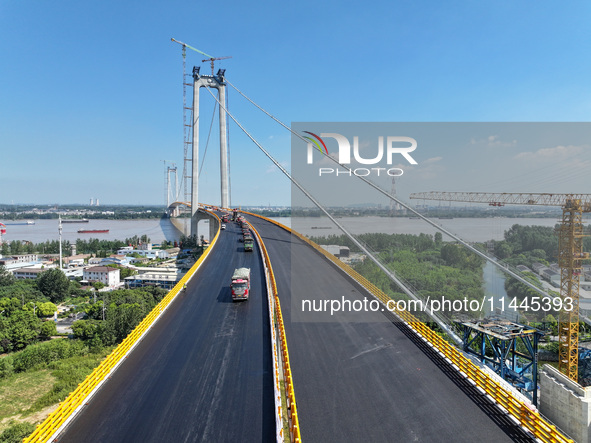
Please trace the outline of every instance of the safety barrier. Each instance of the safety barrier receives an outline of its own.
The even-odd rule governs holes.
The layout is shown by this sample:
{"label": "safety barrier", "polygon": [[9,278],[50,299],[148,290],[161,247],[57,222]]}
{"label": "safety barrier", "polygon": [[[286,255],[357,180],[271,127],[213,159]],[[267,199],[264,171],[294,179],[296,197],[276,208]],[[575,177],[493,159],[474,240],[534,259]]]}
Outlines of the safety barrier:
{"label": "safety barrier", "polygon": [[[510,391],[505,388],[494,378],[479,367],[443,338],[409,312],[402,310],[396,310],[392,312],[451,363],[458,371],[476,386],[481,389],[524,428],[530,432],[538,439],[543,442],[554,443],[574,443],[574,441],[565,436],[560,430],[543,418],[537,410],[517,397]],[[362,286],[372,295],[385,305],[391,298],[380,289],[352,268],[303,235],[276,221],[256,214],[250,214],[270,222],[288,231],[312,247],[350,276],[355,281]]]}
{"label": "safety barrier", "polygon": [[[46,442],[56,438],[76,415],[88,402],[94,394],[117,368],[164,312],[196,272],[214,247],[220,232],[218,222],[218,231],[210,245],[191,268],[175,286],[113,351],[87,377],[42,423],[38,425],[34,432],[28,437],[22,442]],[[219,219],[215,214],[209,213],[214,216]]]}
{"label": "safety barrier", "polygon": [[248,223],[255,236],[260,247],[270,284],[269,311],[271,324],[274,358],[275,403],[276,407],[276,424],[281,430],[281,440],[279,440],[279,431],[278,434],[278,442],[284,440],[282,424],[283,420],[279,374],[280,367],[278,357],[275,334],[275,329],[278,330],[280,350],[282,359],[282,375],[285,385],[287,411],[290,433],[290,441],[294,443],[301,443],[301,437],[295,395],[288,350],[285,330],[277,288],[276,280],[273,271],[271,261],[263,241],[257,230],[253,227],[251,223]]}

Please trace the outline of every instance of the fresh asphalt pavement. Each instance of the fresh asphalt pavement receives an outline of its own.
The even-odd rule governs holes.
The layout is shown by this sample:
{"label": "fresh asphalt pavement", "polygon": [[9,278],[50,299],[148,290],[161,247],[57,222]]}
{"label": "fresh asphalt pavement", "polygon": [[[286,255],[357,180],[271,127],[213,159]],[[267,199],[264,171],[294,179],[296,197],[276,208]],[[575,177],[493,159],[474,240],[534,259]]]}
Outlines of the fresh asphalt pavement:
{"label": "fresh asphalt pavement", "polygon": [[[258,247],[252,252],[244,252],[239,227],[229,222],[226,230],[221,232],[218,243],[190,283],[185,294],[180,294],[165,313],[60,437],[60,443],[65,442],[247,442],[273,441],[275,437],[274,403],[270,336],[264,277]],[[238,267],[251,267],[251,296],[248,301],[233,303],[229,287],[232,273]]]}
{"label": "fresh asphalt pavement", "polygon": [[284,230],[268,222],[248,216],[265,241],[277,280],[279,296],[284,318],[302,437],[303,442],[489,442],[493,443],[513,441],[526,442],[534,441],[483,394],[469,383],[451,366],[404,325],[389,318],[381,312],[320,314],[302,313],[302,299],[329,300],[361,300],[368,295],[334,265],[310,247]]}

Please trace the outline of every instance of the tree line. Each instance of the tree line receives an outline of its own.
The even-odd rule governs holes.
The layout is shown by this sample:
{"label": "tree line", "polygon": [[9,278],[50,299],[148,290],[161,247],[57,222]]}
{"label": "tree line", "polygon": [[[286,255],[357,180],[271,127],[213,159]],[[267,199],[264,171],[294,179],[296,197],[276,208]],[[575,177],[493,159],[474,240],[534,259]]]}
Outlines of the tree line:
{"label": "tree line", "polygon": [[[437,233],[433,236],[426,234],[413,235],[402,234],[367,233],[355,237],[369,249],[376,252],[379,260],[398,277],[409,286],[423,299],[440,300],[444,297],[448,300],[458,300],[463,298],[480,300],[484,297],[482,271],[484,259],[455,243],[442,242],[442,233]],[[354,268],[387,294],[396,299],[407,297],[370,259],[366,259],[361,263],[355,264]],[[325,237],[310,237],[316,243],[346,245],[354,252],[360,251],[347,236],[332,235]]]}

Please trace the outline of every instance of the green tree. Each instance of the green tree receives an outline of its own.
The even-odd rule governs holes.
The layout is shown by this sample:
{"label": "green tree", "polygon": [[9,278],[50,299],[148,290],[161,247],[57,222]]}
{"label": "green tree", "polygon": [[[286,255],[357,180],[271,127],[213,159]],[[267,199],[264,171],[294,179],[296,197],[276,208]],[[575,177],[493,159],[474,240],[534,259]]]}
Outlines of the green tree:
{"label": "green tree", "polygon": [[99,281],[96,281],[92,283],[92,286],[98,291],[103,288],[105,287],[105,285],[104,283]]}
{"label": "green tree", "polygon": [[19,240],[14,240],[16,241],[11,241],[10,246],[10,253],[13,255],[18,255],[23,253],[24,251],[23,245],[21,241]]}
{"label": "green tree", "polygon": [[4,265],[0,265],[0,286],[9,286],[13,284],[15,280],[14,276],[9,272],[6,269]]}
{"label": "green tree", "polygon": [[53,321],[46,321],[41,324],[40,330],[40,334],[39,332],[40,337],[46,339],[52,336],[57,334],[57,330],[56,323]]}
{"label": "green tree", "polygon": [[73,323],[72,328],[75,337],[84,340],[90,340],[100,335],[101,329],[100,322],[95,320],[78,320]]}
{"label": "green tree", "polygon": [[435,245],[439,247],[442,243],[442,238],[443,240],[442,233],[440,232],[436,232],[434,236]]}
{"label": "green tree", "polygon": [[46,317],[51,316],[56,312],[57,308],[55,304],[50,302],[45,302],[43,303],[39,303],[36,308],[36,312],[39,317]]}
{"label": "green tree", "polygon": [[40,291],[53,302],[62,302],[69,294],[69,280],[61,270],[57,269],[51,269],[42,273],[41,273],[37,279],[37,286]]}
{"label": "green tree", "polygon": [[28,437],[35,429],[35,427],[33,424],[26,422],[22,422],[13,425],[5,429],[0,436],[0,443],[18,443],[22,442],[24,438]]}
{"label": "green tree", "polygon": [[21,301],[15,297],[11,298],[7,297],[0,298],[0,311],[4,316],[8,317],[14,312],[21,309],[22,307]]}
{"label": "green tree", "polygon": [[11,350],[17,350],[22,349],[29,344],[34,342],[39,334],[42,321],[31,311],[20,310],[13,313],[9,319],[9,329],[8,334],[11,344]]}

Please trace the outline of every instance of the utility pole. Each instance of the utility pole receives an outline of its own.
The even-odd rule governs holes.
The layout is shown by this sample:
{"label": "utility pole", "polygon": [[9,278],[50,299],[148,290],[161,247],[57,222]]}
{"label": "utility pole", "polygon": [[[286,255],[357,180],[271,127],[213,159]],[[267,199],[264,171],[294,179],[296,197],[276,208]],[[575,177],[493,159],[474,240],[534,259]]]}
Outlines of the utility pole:
{"label": "utility pole", "polygon": [[58,233],[59,231],[59,269],[62,270],[62,227],[61,214],[59,217]]}

